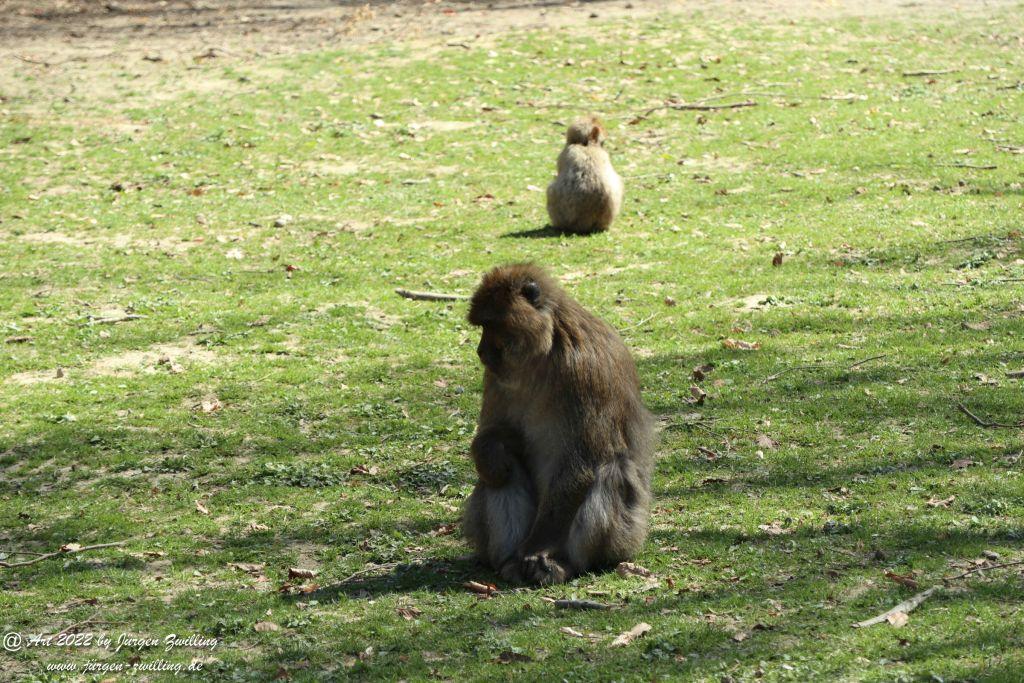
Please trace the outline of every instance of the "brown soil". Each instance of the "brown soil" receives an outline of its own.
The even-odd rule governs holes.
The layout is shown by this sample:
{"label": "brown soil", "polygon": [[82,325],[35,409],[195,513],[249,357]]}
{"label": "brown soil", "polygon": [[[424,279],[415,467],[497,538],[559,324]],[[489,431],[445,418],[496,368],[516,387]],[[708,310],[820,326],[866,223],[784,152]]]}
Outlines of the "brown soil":
{"label": "brown soil", "polygon": [[803,17],[876,16],[892,14],[932,15],[953,12],[977,13],[1001,6],[1012,6],[1015,0],[966,0],[957,4],[942,0],[891,1],[887,0],[617,0],[583,2],[531,1],[477,2],[470,0],[399,0],[395,2],[339,0],[59,0],[0,0],[0,72],[31,67],[50,69],[67,63],[97,60],[119,62],[147,59],[153,61],[227,59],[338,48],[366,42],[424,41],[468,45],[479,38],[517,28],[549,27],[586,22],[609,22],[623,17],[654,16],[666,13],[733,17],[738,21],[783,21]]}

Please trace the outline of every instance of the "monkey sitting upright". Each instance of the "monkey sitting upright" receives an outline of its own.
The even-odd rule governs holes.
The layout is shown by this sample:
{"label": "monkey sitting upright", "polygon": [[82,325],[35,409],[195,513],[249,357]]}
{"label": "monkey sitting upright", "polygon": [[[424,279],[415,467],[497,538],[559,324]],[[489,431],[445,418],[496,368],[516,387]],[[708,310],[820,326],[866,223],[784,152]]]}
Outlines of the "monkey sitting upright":
{"label": "monkey sitting upright", "polygon": [[602,124],[595,116],[576,120],[567,130],[566,143],[557,160],[558,175],[547,188],[547,208],[552,227],[558,230],[575,233],[589,233],[607,230],[621,208],[623,197],[623,182],[613,168],[608,154],[602,146],[607,136]]}
{"label": "monkey sitting upright", "polygon": [[528,263],[498,267],[486,274],[471,300],[468,321],[483,329],[477,352],[485,368],[483,398],[478,427],[470,448],[479,479],[464,509],[464,532],[480,557],[508,580],[547,584],[564,582],[579,573],[632,558],[642,545],[648,526],[654,435],[652,418],[642,403],[637,373],[631,355],[616,332],[573,300],[541,269]]}

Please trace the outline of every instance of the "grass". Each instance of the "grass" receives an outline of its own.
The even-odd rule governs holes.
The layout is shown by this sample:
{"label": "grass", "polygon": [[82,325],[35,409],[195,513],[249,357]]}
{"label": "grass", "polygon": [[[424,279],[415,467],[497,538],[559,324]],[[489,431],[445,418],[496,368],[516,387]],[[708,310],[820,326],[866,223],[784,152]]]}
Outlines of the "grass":
{"label": "grass", "polygon": [[[9,654],[0,671],[17,680],[60,680],[47,663],[203,661],[205,680],[327,679],[1016,681],[1024,667],[1024,588],[1014,567],[965,577],[912,612],[906,627],[850,628],[916,593],[884,576],[911,573],[923,589],[991,552],[1012,561],[1024,551],[1021,429],[983,429],[955,408],[959,400],[987,419],[1015,423],[1024,413],[1021,381],[1004,375],[1023,366],[1024,178],[1024,65],[1017,11],[980,15],[752,24],[708,15],[596,24],[550,33],[509,32],[465,48],[397,44],[252,61],[69,66],[79,91],[36,68],[4,72],[0,154],[0,543],[3,553],[128,540],[126,546],[79,553],[0,571],[0,624],[5,632],[55,633],[88,619],[78,631],[156,637],[194,633],[221,639],[215,650],[29,648]],[[638,562],[660,577],[657,586],[608,572],[549,589],[517,589],[481,601],[461,584],[496,578],[473,562],[453,525],[474,478],[466,452],[480,401],[481,375],[463,305],[401,300],[394,287],[467,292],[493,264],[518,260],[544,263],[580,301],[620,329],[637,358],[647,404],[662,420],[652,532]],[[567,120],[588,109],[607,118],[612,156],[628,187],[624,214],[607,234],[581,238],[548,235],[542,199]],[[712,112],[647,110],[671,97],[690,102],[721,95],[716,103],[755,99],[756,107]],[[558,611],[542,597],[585,597],[622,605],[606,612]],[[290,566],[318,569],[313,593],[282,594]],[[690,405],[693,367],[709,363],[704,405]],[[609,648],[612,639],[642,621],[653,629],[627,648]],[[754,351],[725,349],[726,338],[758,343]]]}

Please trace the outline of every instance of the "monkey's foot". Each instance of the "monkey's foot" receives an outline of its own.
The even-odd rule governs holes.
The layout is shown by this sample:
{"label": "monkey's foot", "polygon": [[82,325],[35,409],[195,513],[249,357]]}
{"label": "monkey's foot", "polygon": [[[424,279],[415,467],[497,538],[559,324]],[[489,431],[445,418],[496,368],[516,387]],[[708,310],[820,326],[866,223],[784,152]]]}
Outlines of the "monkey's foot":
{"label": "monkey's foot", "polygon": [[505,580],[510,582],[520,584],[525,582],[520,568],[521,562],[515,559],[512,559],[505,562],[500,568],[498,574]]}
{"label": "monkey's foot", "polygon": [[563,583],[569,578],[570,574],[568,566],[550,557],[547,552],[542,552],[525,556],[522,562],[522,575],[526,581],[546,585]]}

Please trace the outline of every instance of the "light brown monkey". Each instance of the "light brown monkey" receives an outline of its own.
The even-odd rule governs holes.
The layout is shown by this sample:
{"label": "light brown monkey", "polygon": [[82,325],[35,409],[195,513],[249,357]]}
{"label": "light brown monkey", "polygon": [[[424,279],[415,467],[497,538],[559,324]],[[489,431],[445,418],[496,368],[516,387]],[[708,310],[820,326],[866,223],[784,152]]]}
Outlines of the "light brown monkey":
{"label": "light brown monkey", "polygon": [[567,130],[566,143],[557,160],[558,175],[547,187],[547,208],[552,227],[559,230],[576,233],[588,233],[607,230],[619,212],[623,201],[623,182],[613,168],[608,154],[603,148],[606,132],[600,120],[592,116],[575,121]]}
{"label": "light brown monkey", "polygon": [[652,419],[642,403],[637,373],[629,351],[613,329],[579,305],[539,268],[528,263],[498,267],[486,274],[471,300],[468,320],[483,329],[477,352],[485,368],[483,402],[477,431],[470,450],[480,478],[464,509],[464,531],[480,557],[508,580],[546,584],[562,582],[584,571],[630,559],[641,547],[648,529],[654,433]]}

